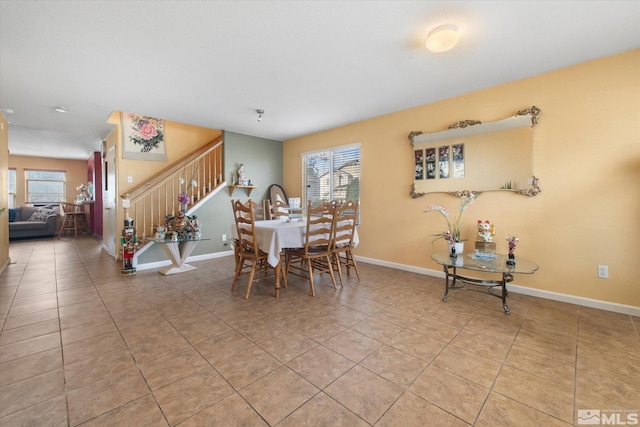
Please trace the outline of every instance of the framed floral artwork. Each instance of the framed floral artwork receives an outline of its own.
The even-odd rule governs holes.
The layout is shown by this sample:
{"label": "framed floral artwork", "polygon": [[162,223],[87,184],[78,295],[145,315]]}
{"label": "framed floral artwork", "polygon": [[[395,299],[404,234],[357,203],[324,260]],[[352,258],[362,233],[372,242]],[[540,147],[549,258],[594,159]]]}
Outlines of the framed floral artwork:
{"label": "framed floral artwork", "polygon": [[122,118],[121,123],[123,134],[123,158],[136,160],[167,161],[164,138],[164,121],[160,119],[128,113],[122,113]]}

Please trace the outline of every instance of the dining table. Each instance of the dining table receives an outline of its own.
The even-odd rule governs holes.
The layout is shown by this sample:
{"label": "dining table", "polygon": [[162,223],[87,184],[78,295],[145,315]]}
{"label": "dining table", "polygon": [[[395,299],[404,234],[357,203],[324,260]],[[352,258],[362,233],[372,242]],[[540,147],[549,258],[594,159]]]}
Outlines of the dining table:
{"label": "dining table", "polygon": [[[260,250],[268,254],[267,261],[270,266],[274,267],[276,274],[276,278],[274,286],[276,299],[279,297],[279,292],[281,287],[280,282],[283,272],[283,250],[289,248],[300,248],[305,247],[307,222],[305,217],[300,220],[292,220],[285,218],[255,221],[255,234]],[[237,240],[237,235],[236,224],[231,225],[231,236]],[[359,241],[357,230],[354,231],[354,246],[358,245]]]}

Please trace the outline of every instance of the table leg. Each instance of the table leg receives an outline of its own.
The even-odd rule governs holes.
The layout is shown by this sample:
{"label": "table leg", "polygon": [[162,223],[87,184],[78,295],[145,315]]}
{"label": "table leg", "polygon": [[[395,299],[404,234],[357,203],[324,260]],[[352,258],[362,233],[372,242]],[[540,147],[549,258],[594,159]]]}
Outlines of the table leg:
{"label": "table leg", "polygon": [[506,315],[509,315],[510,313],[506,300],[507,294],[506,286],[508,275],[509,277],[508,273],[503,273],[502,284],[501,282],[502,288],[502,302],[504,311]]}
{"label": "table leg", "polygon": [[174,274],[194,270],[197,268],[186,263],[186,260],[195,248],[199,241],[197,240],[189,240],[182,242],[172,242],[164,243],[160,245],[166,252],[172,262],[172,265],[159,270],[160,274],[167,275]]}
{"label": "table leg", "polygon": [[282,274],[282,260],[280,260],[276,266],[275,269],[275,282],[274,286],[275,290],[275,297],[279,299],[280,283],[280,278]]}
{"label": "table leg", "polygon": [[446,266],[444,266],[445,278],[445,291],[444,295],[442,299],[443,302],[446,302],[448,298],[449,284],[449,276],[450,276],[449,272],[449,268]]}

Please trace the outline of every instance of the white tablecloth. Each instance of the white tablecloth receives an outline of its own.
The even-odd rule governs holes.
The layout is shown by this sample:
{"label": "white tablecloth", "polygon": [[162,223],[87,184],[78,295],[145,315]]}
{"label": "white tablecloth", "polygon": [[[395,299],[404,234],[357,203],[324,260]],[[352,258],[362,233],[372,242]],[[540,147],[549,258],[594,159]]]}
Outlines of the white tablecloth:
{"label": "white tablecloth", "polygon": [[[299,248],[304,247],[305,243],[306,229],[306,221],[295,221],[289,222],[285,219],[280,219],[276,220],[255,221],[255,231],[259,246],[261,250],[268,253],[268,263],[272,266],[276,267],[280,260],[280,253],[285,248]],[[235,224],[233,224],[231,235],[237,239],[237,232]],[[354,246],[359,243],[357,231],[354,234]]]}

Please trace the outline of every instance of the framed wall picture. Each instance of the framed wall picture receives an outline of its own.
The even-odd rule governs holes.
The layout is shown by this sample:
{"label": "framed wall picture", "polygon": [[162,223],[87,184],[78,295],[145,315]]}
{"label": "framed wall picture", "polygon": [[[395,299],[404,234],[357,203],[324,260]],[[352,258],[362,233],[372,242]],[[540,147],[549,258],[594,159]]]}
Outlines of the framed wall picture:
{"label": "framed wall picture", "polygon": [[135,160],[167,161],[164,137],[164,121],[160,119],[128,113],[122,113],[121,120],[121,124],[123,135],[123,158]]}

